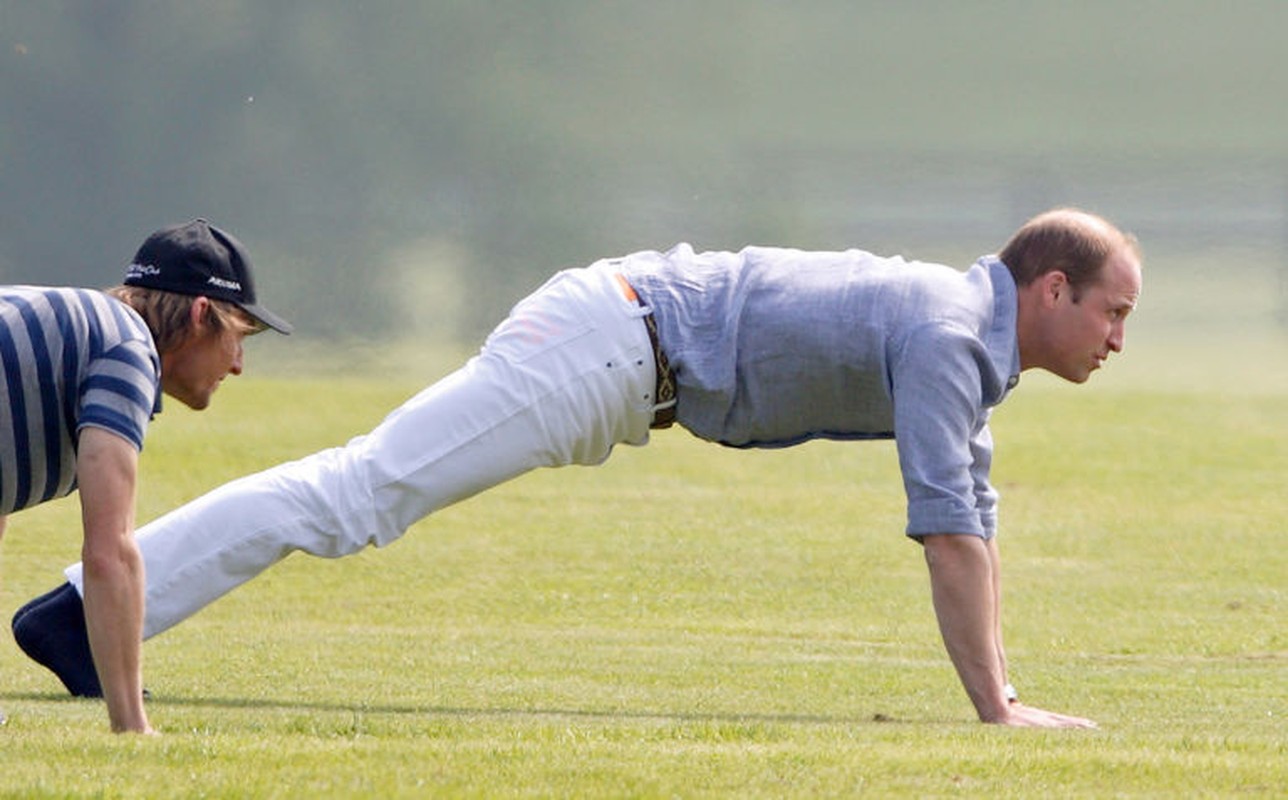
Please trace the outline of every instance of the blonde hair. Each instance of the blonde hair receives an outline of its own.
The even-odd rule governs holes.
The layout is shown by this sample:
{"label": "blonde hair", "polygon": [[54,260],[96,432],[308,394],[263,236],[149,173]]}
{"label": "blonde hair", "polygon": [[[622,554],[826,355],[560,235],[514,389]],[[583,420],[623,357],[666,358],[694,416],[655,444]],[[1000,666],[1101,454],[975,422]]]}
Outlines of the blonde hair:
{"label": "blonde hair", "polygon": [[1139,259],[1139,244],[1133,235],[1121,231],[1102,217],[1074,208],[1057,208],[1039,215],[1026,222],[1011,238],[998,256],[1011,272],[1017,286],[1024,287],[1048,272],[1061,271],[1068,278],[1076,302],[1083,287],[1095,284],[1099,280],[1101,267],[1113,254],[1126,247]]}
{"label": "blonde hair", "polygon": [[[120,285],[103,291],[130,306],[145,320],[159,352],[164,353],[182,344],[192,333],[193,325],[190,312],[195,296],[144,287]],[[232,303],[208,298],[209,302],[203,323],[216,332],[231,329],[247,334],[258,332],[263,327],[246,313]]]}

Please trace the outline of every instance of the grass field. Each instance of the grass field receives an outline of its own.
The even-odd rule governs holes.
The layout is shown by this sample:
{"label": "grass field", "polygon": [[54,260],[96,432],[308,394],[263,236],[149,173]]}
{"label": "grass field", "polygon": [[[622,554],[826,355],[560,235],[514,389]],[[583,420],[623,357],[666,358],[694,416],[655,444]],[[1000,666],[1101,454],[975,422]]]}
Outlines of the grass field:
{"label": "grass field", "polygon": [[[52,677],[26,662],[7,635],[0,644],[0,703],[11,719],[0,731],[0,795],[21,797],[462,796],[709,796],[1272,797],[1288,786],[1288,390],[1288,347],[1277,333],[1240,337],[1249,361],[1184,325],[1140,336],[1139,347],[1083,388],[1028,377],[995,418],[996,481],[1002,490],[1007,643],[1016,684],[1033,704],[1098,719],[1099,731],[1053,733],[980,726],[938,642],[921,553],[902,536],[903,500],[892,445],[820,443],[778,452],[726,452],[675,430],[657,434],[650,447],[621,449],[605,467],[535,473],[423,522],[391,547],[332,563],[298,555],[145,647],[151,718],[165,735],[155,739],[110,736],[100,703],[68,699]],[[428,363],[406,373],[237,379],[200,416],[171,407],[154,425],[145,455],[140,517],[146,520],[229,478],[342,441],[366,429],[438,368]],[[53,585],[78,548],[77,505],[64,501],[15,515],[4,543],[0,614]]]}

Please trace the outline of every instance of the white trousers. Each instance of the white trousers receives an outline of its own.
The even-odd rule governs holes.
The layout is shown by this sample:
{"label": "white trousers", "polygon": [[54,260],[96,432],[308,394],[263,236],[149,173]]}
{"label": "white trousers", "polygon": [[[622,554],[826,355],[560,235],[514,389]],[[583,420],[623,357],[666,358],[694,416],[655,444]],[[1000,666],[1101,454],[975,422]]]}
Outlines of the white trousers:
{"label": "white trousers", "polygon": [[[538,467],[602,463],[617,443],[646,444],[655,407],[656,366],[642,316],[649,311],[634,301],[607,262],[560,273],[513,309],[508,318],[492,333],[477,357],[397,408],[373,431],[346,444],[231,482],[139,529],[137,538],[146,566],[145,638],[163,632],[296,550],[331,558],[352,554],[369,545],[385,546],[426,515]],[[83,594],[80,563],[66,569],[67,578]]]}

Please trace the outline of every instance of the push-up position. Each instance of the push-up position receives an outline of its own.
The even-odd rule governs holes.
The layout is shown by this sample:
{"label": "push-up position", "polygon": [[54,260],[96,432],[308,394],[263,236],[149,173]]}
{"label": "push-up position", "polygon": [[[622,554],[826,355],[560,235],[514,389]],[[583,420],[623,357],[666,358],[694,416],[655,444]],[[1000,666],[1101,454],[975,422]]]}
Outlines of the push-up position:
{"label": "push-up position", "polygon": [[[1000,577],[988,418],[1026,369],[1040,368],[1079,384],[1124,344],[1124,322],[1141,292],[1141,260],[1135,241],[1098,215],[1058,208],[1028,221],[996,256],[983,257],[966,271],[861,252],[813,252],[768,248],[698,254],[685,244],[666,252],[642,252],[559,273],[515,307],[469,363],[400,406],[366,436],[225,485],[141,528],[139,542],[147,567],[145,637],[163,632],[296,550],[333,558],[389,543],[426,515],[535,468],[603,462],[617,443],[643,445],[651,429],[677,423],[702,439],[736,447],[780,447],[814,439],[895,439],[907,497],[907,535],[922,545],[930,574],[934,608],[949,655],[981,721],[1023,726],[1088,727],[1093,722],[1019,703],[1009,685],[1000,621]],[[14,635],[27,654],[56,673],[74,695],[98,694],[81,611],[82,569],[68,569],[69,583],[28,604],[14,616]]]}

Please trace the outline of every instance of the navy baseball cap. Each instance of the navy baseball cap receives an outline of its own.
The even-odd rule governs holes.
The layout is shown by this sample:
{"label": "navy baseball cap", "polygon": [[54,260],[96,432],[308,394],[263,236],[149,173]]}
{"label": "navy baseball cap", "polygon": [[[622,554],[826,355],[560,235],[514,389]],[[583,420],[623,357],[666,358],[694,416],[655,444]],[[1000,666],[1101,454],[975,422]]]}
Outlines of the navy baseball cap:
{"label": "navy baseball cap", "polygon": [[140,247],[128,268],[123,284],[227,301],[238,307],[262,324],[287,335],[294,327],[278,315],[258,304],[251,274],[251,262],[243,245],[230,234],[200,218],[186,223],[161,229],[150,235]]}

